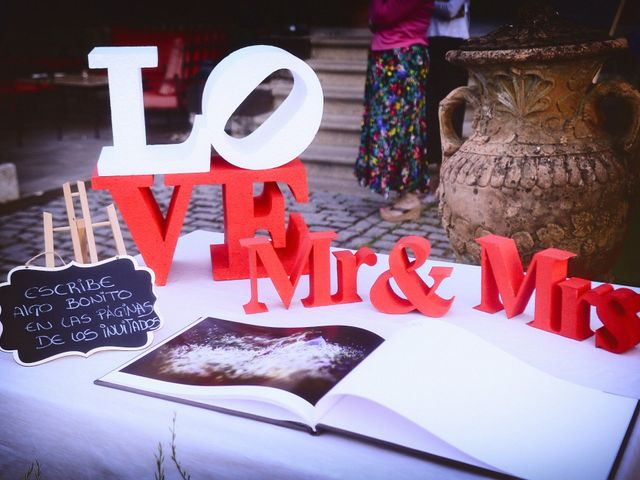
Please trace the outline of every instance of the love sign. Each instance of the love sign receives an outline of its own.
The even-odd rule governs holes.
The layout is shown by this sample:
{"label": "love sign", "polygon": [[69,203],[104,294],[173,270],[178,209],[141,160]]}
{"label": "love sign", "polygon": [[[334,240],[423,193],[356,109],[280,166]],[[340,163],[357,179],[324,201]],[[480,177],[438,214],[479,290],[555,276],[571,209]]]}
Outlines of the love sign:
{"label": "love sign", "polygon": [[[109,79],[109,89],[114,146],[103,147],[97,167],[99,176],[114,176],[209,172],[211,145],[228,162],[243,169],[260,170],[274,168],[290,162],[306,149],[318,132],[323,112],[323,93],[317,76],[306,63],[284,50],[273,46],[257,45],[237,50],[222,60],[210,74],[205,84],[202,102],[202,115],[196,115],[191,134],[184,143],[171,145],[146,145],[146,139],[141,69],[158,66],[157,47],[96,47],[89,54],[89,67],[94,68],[106,68]],[[288,69],[292,74],[294,82],[290,94],[263,124],[245,138],[234,138],[225,132],[225,126],[234,112],[256,87],[271,74],[280,69]]]}

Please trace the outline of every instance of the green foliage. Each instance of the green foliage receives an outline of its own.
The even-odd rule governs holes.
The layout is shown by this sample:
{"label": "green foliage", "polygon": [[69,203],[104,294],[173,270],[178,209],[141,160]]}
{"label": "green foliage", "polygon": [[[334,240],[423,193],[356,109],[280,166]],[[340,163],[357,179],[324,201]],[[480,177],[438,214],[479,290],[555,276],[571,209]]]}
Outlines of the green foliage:
{"label": "green foliage", "polygon": [[22,480],[41,480],[41,471],[40,466],[38,460],[35,460],[30,466],[26,473],[23,475]]}
{"label": "green foliage", "polygon": [[178,472],[183,480],[191,480],[190,476],[177,460],[177,456],[176,435],[175,430],[176,418],[176,414],[174,413],[171,430],[172,437],[171,444],[171,458],[175,465]]}
{"label": "green foliage", "polygon": [[[170,428],[171,436],[171,443],[170,445],[171,453],[170,457],[182,480],[191,480],[191,477],[179,461],[177,455],[176,428],[176,414],[174,413],[172,424]],[[154,480],[166,480],[166,475],[164,467],[165,456],[162,442],[158,442],[157,452],[154,456],[156,469],[154,473]],[[36,459],[30,466],[26,473],[22,476],[21,480],[42,480],[40,464]]]}
{"label": "green foliage", "polygon": [[[171,459],[177,470],[182,480],[191,480],[191,476],[187,473],[186,469],[182,466],[178,460],[177,455],[176,430],[176,414],[174,413],[172,424],[170,429],[171,433]],[[166,480],[166,477],[163,464],[164,462],[164,454],[161,441],[158,445],[158,452],[155,456],[156,462],[156,472],[154,476],[155,480]]]}
{"label": "green foliage", "polygon": [[166,480],[163,464],[164,460],[163,447],[160,441],[158,444],[158,452],[155,456],[156,462],[156,471],[154,475],[155,480]]}

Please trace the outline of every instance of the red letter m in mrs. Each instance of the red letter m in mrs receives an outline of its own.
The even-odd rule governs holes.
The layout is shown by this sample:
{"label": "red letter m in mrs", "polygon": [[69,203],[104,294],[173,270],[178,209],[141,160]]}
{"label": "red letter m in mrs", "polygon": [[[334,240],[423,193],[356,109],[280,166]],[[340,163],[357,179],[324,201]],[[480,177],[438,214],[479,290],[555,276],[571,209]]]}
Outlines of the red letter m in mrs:
{"label": "red letter m in mrs", "polygon": [[[494,235],[488,235],[475,240],[482,246],[481,257],[482,280],[481,291],[481,303],[474,308],[489,313],[496,313],[504,308],[507,317],[511,318],[523,312],[535,288],[536,291],[534,320],[529,325],[557,334],[578,339],[576,329],[576,325],[570,325],[571,321],[562,323],[562,289],[559,284],[567,279],[568,260],[576,255],[574,253],[552,248],[547,249],[535,254],[525,275],[514,240]],[[588,316],[579,316],[582,321],[588,321]]]}

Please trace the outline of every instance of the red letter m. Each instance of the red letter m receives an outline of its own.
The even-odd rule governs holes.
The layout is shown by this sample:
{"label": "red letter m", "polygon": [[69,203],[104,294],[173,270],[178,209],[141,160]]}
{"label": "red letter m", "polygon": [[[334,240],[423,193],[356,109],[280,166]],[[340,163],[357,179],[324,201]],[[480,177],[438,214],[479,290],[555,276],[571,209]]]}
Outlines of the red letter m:
{"label": "red letter m", "polygon": [[558,249],[550,248],[534,254],[525,276],[515,243],[512,239],[489,234],[476,240],[482,246],[481,257],[482,280],[481,289],[481,303],[474,308],[489,313],[496,313],[504,308],[508,318],[521,314],[524,310],[535,288],[535,317],[531,325],[548,331],[559,332],[561,325],[561,291],[557,284],[567,278],[568,262],[575,254]]}

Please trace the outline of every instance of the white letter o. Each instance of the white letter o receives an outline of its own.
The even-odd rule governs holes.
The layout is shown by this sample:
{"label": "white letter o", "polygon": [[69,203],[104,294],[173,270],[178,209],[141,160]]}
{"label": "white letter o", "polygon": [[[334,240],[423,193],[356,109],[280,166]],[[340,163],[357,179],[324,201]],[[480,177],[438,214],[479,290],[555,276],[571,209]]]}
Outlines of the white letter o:
{"label": "white letter o", "polygon": [[[314,71],[303,61],[284,50],[273,46],[259,45],[240,49],[225,57],[210,74],[203,91],[202,108],[206,131],[212,146],[226,161],[240,168],[256,170],[274,168],[287,163],[301,154],[313,140],[319,128],[323,110],[323,95],[321,85]],[[294,80],[293,87],[288,96],[263,124],[245,138],[235,138],[227,134],[224,129],[231,115],[258,85],[272,73],[284,68],[291,72]]]}

